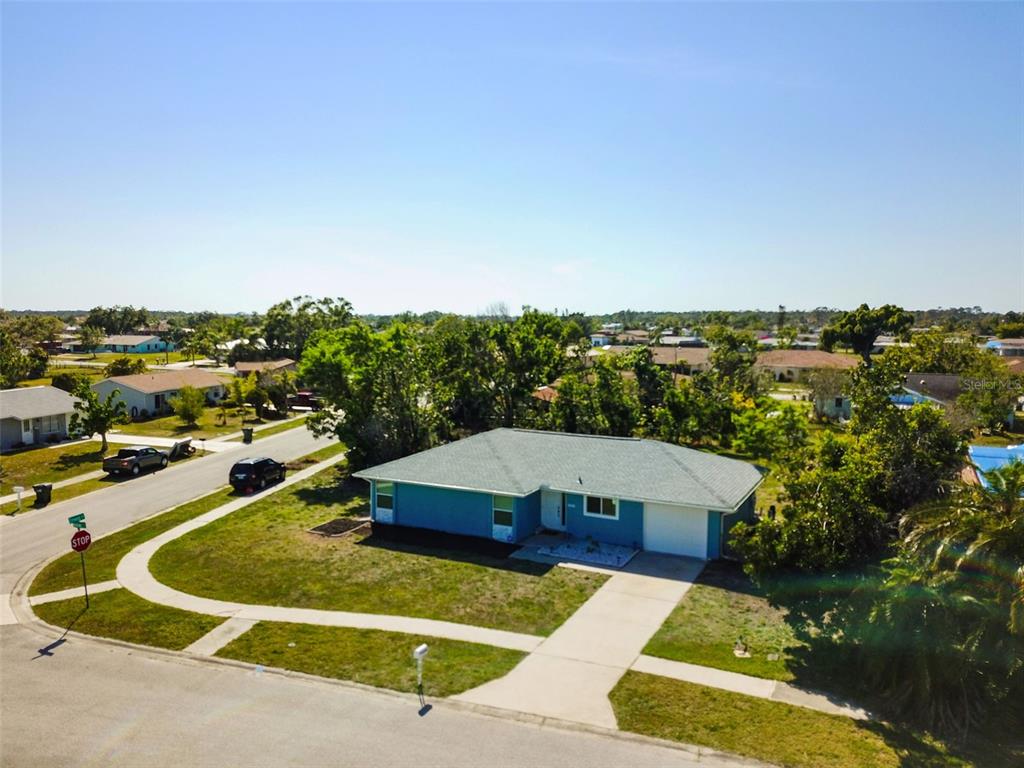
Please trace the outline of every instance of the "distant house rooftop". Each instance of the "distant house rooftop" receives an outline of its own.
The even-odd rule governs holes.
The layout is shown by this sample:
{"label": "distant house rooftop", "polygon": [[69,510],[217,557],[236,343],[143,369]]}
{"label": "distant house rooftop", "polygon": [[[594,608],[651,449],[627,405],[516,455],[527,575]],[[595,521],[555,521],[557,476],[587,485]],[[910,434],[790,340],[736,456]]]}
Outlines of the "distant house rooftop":
{"label": "distant house rooftop", "polygon": [[126,335],[113,335],[105,337],[101,343],[102,345],[123,346],[134,346],[148,342],[161,340],[157,335],[140,335],[128,334]]}
{"label": "distant house rooftop", "polygon": [[127,388],[149,394],[178,390],[187,385],[201,390],[223,385],[223,380],[210,372],[192,369],[182,369],[173,371],[159,372],[111,377],[105,380],[115,383],[118,387]]}
{"label": "distant house rooftop", "polygon": [[764,351],[758,354],[756,365],[760,367],[800,369],[831,368],[845,369],[854,368],[859,364],[859,359],[852,356],[811,349],[785,349]]}
{"label": "distant house rooftop", "polygon": [[31,387],[9,389],[0,391],[0,419],[11,418],[25,420],[72,412],[79,399],[66,392],[52,386],[43,385]]}
{"label": "distant house rooftop", "polygon": [[240,361],[235,364],[235,370],[239,373],[262,372],[273,371],[296,366],[296,361],[286,358],[283,359],[270,361]]}

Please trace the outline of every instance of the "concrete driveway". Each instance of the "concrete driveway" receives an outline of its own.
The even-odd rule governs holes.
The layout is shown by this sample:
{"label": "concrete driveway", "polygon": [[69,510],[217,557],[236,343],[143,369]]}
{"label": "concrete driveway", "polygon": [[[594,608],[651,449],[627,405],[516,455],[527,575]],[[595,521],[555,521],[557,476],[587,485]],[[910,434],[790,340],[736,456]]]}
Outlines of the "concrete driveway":
{"label": "concrete driveway", "polygon": [[455,697],[470,702],[611,728],[618,725],[607,695],[625,672],[633,665],[650,639],[669,615],[703,569],[704,563],[700,560],[641,552],[621,571],[614,574],[586,603],[507,675]]}

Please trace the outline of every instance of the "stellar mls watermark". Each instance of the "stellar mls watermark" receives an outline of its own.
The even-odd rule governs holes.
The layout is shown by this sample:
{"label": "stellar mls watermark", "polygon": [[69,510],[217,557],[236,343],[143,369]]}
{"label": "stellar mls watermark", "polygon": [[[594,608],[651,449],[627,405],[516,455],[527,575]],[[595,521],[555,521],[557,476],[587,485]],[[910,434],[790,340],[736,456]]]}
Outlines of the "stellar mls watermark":
{"label": "stellar mls watermark", "polygon": [[1002,390],[1018,392],[1024,392],[1024,381],[1017,379],[994,379],[962,378],[961,385],[964,390],[973,391],[987,391]]}

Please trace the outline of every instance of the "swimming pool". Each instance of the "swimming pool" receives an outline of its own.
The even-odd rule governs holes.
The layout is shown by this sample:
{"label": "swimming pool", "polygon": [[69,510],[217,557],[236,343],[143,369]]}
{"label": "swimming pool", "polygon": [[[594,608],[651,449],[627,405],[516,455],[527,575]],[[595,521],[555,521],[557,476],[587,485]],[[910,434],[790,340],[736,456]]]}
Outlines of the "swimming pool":
{"label": "swimming pool", "polygon": [[979,478],[983,486],[987,488],[989,485],[985,478],[984,473],[1005,465],[1015,460],[1024,462],[1024,444],[1006,447],[986,446],[969,446],[968,452],[971,460],[979,469]]}

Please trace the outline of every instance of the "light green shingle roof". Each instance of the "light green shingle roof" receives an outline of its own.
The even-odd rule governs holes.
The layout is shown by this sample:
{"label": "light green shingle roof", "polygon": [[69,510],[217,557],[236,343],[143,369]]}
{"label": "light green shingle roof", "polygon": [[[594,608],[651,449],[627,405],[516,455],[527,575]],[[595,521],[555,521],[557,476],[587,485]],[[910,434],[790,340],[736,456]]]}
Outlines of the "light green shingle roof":
{"label": "light green shingle roof", "polygon": [[762,480],[759,471],[748,463],[666,443],[641,439],[605,437],[502,428],[483,433],[357,472],[359,478],[436,486],[522,496],[543,488],[560,491],[683,505],[720,510],[732,510],[739,506]]}

